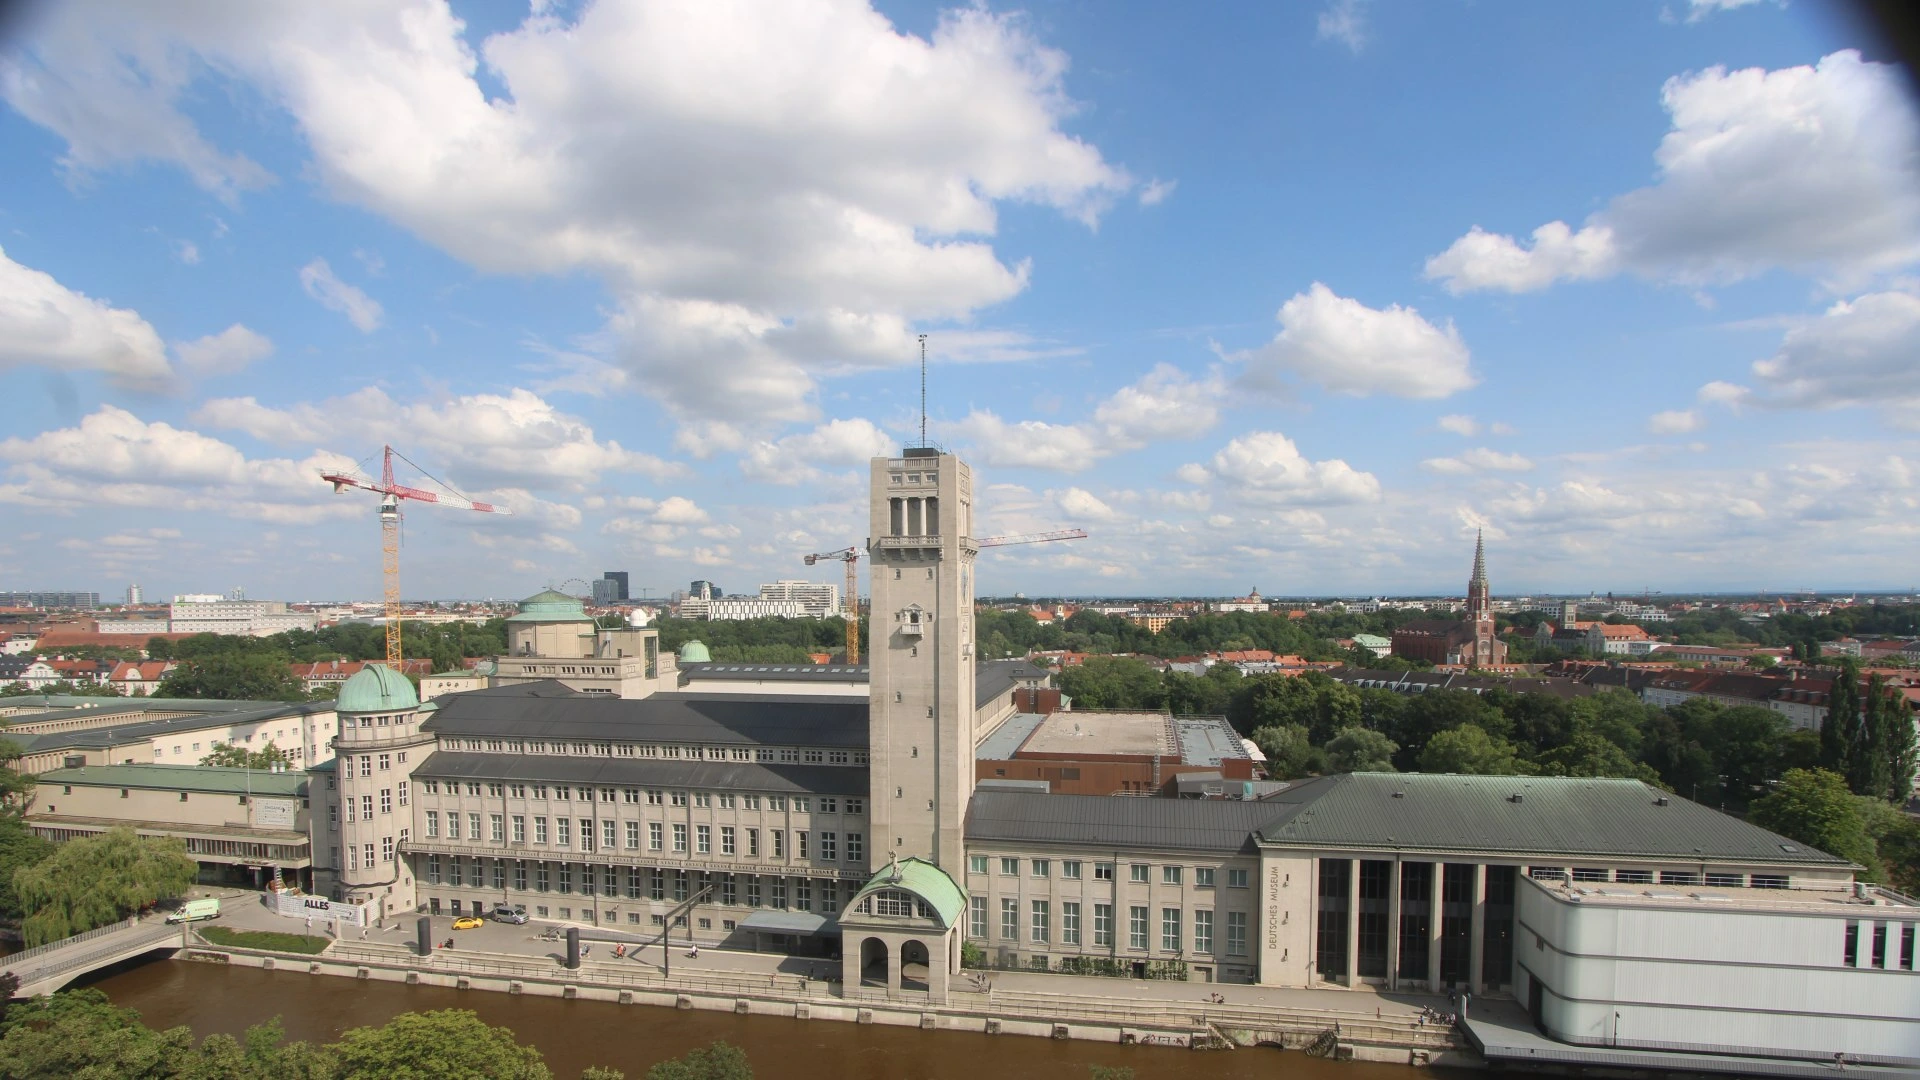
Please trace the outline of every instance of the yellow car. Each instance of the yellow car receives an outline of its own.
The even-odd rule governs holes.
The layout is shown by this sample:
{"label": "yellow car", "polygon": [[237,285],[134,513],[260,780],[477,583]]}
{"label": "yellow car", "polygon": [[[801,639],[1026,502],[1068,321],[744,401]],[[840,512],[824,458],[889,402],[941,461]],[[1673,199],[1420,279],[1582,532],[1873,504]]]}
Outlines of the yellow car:
{"label": "yellow car", "polygon": [[465,916],[455,920],[452,925],[453,930],[465,930],[478,928],[484,925],[484,920],[476,916]]}

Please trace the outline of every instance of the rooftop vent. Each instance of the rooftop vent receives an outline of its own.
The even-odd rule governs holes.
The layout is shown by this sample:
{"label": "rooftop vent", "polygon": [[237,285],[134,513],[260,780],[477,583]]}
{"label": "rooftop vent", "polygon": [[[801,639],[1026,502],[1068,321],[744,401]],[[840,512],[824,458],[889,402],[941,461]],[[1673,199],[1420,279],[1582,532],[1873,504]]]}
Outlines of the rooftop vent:
{"label": "rooftop vent", "polygon": [[1402,799],[1406,796],[1404,791],[1396,791],[1392,793],[1392,797],[1396,799]]}
{"label": "rooftop vent", "polygon": [[1662,807],[1670,805],[1670,799],[1665,796],[1658,796],[1653,801],[1653,805]]}
{"label": "rooftop vent", "polygon": [[1511,803],[1518,804],[1522,803],[1524,798],[1522,794],[1518,793],[1514,793],[1507,796],[1507,801]]}

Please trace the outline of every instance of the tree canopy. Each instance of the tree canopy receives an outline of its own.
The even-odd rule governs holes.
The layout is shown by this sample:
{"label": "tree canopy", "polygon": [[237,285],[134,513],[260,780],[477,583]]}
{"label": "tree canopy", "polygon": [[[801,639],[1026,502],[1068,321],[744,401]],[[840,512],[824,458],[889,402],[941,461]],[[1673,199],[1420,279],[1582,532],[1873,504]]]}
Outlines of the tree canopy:
{"label": "tree canopy", "polygon": [[752,1080],[754,1073],[743,1050],[724,1041],[717,1041],[704,1048],[696,1048],[680,1058],[658,1062],[647,1071],[645,1080]]}
{"label": "tree canopy", "polygon": [[[287,1043],[278,1019],[248,1028],[240,1039],[217,1033],[196,1045],[191,1030],[184,1026],[158,1031],[144,1026],[137,1011],[114,1006],[98,988],[69,990],[12,1005],[0,1021],[0,1075],[13,1080],[386,1080],[549,1080],[552,1074],[536,1048],[520,1045],[510,1029],[485,1024],[472,1011],[456,1010],[399,1014],[384,1025],[351,1029],[331,1044]],[[582,1080],[621,1080],[618,1069],[589,1068]],[[751,1072],[674,1074],[698,1077],[751,1077]]]}
{"label": "tree canopy", "polygon": [[96,836],[73,839],[56,846],[50,856],[15,871],[13,883],[21,907],[28,913],[22,925],[23,938],[29,947],[60,939],[125,918],[150,902],[181,896],[196,879],[198,867],[179,838],[143,837],[123,825]]}
{"label": "tree canopy", "polygon": [[292,762],[288,754],[269,741],[262,749],[255,751],[216,741],[212,746],[212,752],[201,759],[199,764],[203,766],[269,770],[277,765],[292,768]]}

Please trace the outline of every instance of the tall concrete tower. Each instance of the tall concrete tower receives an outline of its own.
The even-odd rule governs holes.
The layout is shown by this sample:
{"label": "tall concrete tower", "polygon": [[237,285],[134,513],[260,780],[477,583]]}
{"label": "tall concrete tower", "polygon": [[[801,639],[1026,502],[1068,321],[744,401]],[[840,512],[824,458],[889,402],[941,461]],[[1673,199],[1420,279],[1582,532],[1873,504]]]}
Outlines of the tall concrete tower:
{"label": "tall concrete tower", "polygon": [[973,632],[973,495],[970,468],[953,455],[926,447],[906,449],[901,456],[876,458],[871,463],[869,562],[871,581],[870,638],[870,752],[872,855],[875,866],[892,854],[919,857],[935,863],[956,880],[964,880],[963,824],[974,783],[975,655]]}

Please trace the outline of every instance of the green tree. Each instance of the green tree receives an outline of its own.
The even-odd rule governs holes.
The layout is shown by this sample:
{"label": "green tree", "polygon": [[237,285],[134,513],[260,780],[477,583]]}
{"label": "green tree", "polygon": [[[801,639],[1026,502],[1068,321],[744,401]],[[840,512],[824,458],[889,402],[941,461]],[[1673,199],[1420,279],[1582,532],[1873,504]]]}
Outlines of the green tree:
{"label": "green tree", "polygon": [[1164,703],[1164,690],[1160,673],[1150,665],[1132,658],[1096,656],[1089,658],[1082,664],[1065,668],[1055,676],[1055,683],[1081,708],[1106,709],[1159,709]]}
{"label": "green tree", "polygon": [[195,1056],[191,1031],[183,1026],[159,1032],[142,1025],[138,1011],[114,1007],[101,990],[85,987],[10,1005],[0,1032],[0,1075],[15,1080],[160,1080],[186,1076]]}
{"label": "green tree", "polygon": [[1089,1080],[1134,1080],[1135,1072],[1133,1068],[1125,1066],[1107,1066],[1096,1064],[1089,1065],[1090,1073]]}
{"label": "green tree", "polygon": [[1858,797],[1866,833],[1874,842],[1876,853],[1886,870],[1886,880],[1895,889],[1909,895],[1920,895],[1920,821],[1878,799]]}
{"label": "green tree", "polygon": [[1841,775],[1827,770],[1793,770],[1783,776],[1771,794],[1752,803],[1748,818],[1755,824],[1796,841],[1864,866],[1868,879],[1877,879],[1879,866],[1875,844],[1868,832],[1861,808]]}
{"label": "green tree", "polygon": [[15,810],[0,810],[0,918],[21,919],[26,913],[14,884],[14,876],[19,869],[40,863],[52,854],[54,845],[30,829]]}
{"label": "green tree", "polygon": [[253,751],[216,741],[212,746],[212,752],[200,760],[199,764],[203,766],[267,770],[279,765],[292,768],[291,758],[270,741],[262,750]]}
{"label": "green tree", "polygon": [[1307,728],[1296,724],[1258,728],[1249,736],[1267,758],[1266,769],[1273,776],[1290,779],[1304,776],[1312,772],[1320,756],[1319,751],[1311,744]]}
{"label": "green tree", "polygon": [[308,697],[303,685],[293,676],[284,655],[272,653],[236,653],[185,660],[163,678],[155,696],[162,697],[232,700],[305,701]]}
{"label": "green tree", "polygon": [[1900,702],[1891,696],[1883,676],[1876,673],[1870,676],[1863,699],[1859,742],[1853,754],[1849,756],[1847,772],[1849,783],[1857,794],[1886,799],[1891,785],[1893,768],[1889,745],[1897,720],[1904,720],[1904,710]]}
{"label": "green tree", "polygon": [[336,1080],[549,1080],[551,1074],[537,1049],[518,1044],[511,1030],[486,1024],[473,1011],[449,1009],[423,1013],[402,1013],[383,1026],[351,1029],[329,1048]]}
{"label": "green tree", "polygon": [[682,1057],[656,1063],[646,1072],[646,1080],[751,1080],[754,1075],[744,1050],[723,1041],[716,1041],[707,1047],[694,1049]]}
{"label": "green tree", "polygon": [[178,838],[142,837],[123,825],[96,836],[73,839],[57,846],[51,856],[36,864],[16,870],[13,883],[22,908],[29,913],[22,924],[23,937],[29,947],[70,936],[125,918],[148,903],[181,895],[197,878],[197,863],[186,854],[184,842]]}
{"label": "green tree", "polygon": [[1328,768],[1333,772],[1394,772],[1393,757],[1399,747],[1384,734],[1362,727],[1351,727],[1342,730],[1324,746]]}
{"label": "green tree", "polygon": [[1842,657],[1834,674],[1828,700],[1828,709],[1820,727],[1822,768],[1843,772],[1849,759],[1850,749],[1859,739],[1860,707],[1857,670],[1851,658]]}
{"label": "green tree", "polygon": [[1914,794],[1913,787],[1916,771],[1920,769],[1920,728],[1916,728],[1915,711],[1891,688],[1886,688],[1886,716],[1884,742],[1888,776],[1885,800],[1896,805],[1904,805]]}
{"label": "green tree", "polygon": [[1440,732],[1429,740],[1419,759],[1421,771],[1432,773],[1452,773],[1482,775],[1524,775],[1530,771],[1508,742],[1494,737],[1475,725],[1467,724]]}
{"label": "green tree", "polygon": [[1535,763],[1537,770],[1545,775],[1639,779],[1650,784],[1662,785],[1661,778],[1653,768],[1635,760],[1615,743],[1591,730],[1580,730],[1565,744],[1538,756]]}

